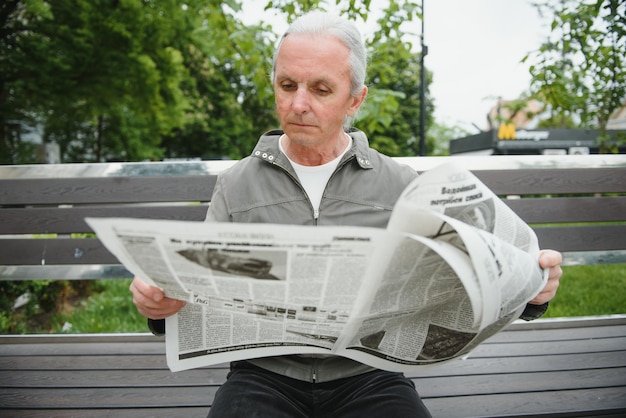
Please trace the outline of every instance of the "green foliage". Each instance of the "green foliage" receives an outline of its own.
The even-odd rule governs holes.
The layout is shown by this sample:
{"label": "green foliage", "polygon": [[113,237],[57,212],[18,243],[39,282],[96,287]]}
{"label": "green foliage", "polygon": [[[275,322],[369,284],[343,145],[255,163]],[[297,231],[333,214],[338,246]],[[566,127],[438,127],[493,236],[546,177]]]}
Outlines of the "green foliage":
{"label": "green foliage", "polygon": [[[35,314],[39,308],[37,299],[37,295],[41,295],[45,289],[51,282],[47,281],[20,282],[0,281],[0,333],[20,333],[26,331],[26,326],[25,319]],[[15,312],[18,310],[14,306],[17,299],[23,295],[24,299],[28,297],[27,301],[21,308],[21,312]]]}
{"label": "green foliage", "polygon": [[563,273],[560,286],[555,297],[551,302],[546,317],[588,316],[593,315],[624,314],[626,313],[626,272],[626,265],[622,264],[608,265],[568,266],[563,267]]}
{"label": "green foliage", "polygon": [[[133,304],[129,290],[130,278],[92,281],[44,281],[0,282],[0,307],[0,334],[47,333],[65,333],[147,332],[146,319],[141,316]],[[16,298],[26,293],[31,297],[27,304],[17,308],[12,308]]]}
{"label": "green foliage", "polygon": [[433,122],[428,131],[427,140],[428,148],[433,147],[429,154],[435,156],[444,156],[449,155],[449,143],[452,139],[464,137],[470,135],[470,132],[460,127],[448,125],[444,123]]}
{"label": "green foliage", "polygon": [[[272,87],[268,76],[278,35],[264,22],[248,26],[241,21],[242,1],[232,0],[224,2],[192,0],[182,3],[175,0],[133,2],[127,1],[79,0],[75,1],[11,0],[0,5],[0,104],[0,164],[34,163],[34,145],[23,141],[21,126],[35,126],[42,130],[44,141],[59,143],[63,162],[79,162],[117,160],[134,161],[169,157],[238,158],[247,155],[262,132],[277,127]],[[415,54],[401,25],[420,18],[421,10],[417,3],[387,0],[377,24],[380,28],[367,43],[371,53],[371,100],[366,102],[360,127],[372,129],[373,145],[397,155],[415,155],[415,140],[419,127],[419,54]],[[310,9],[334,9],[353,19],[365,21],[371,13],[371,0],[311,0],[289,1],[267,1],[266,9],[284,15],[286,22]],[[431,123],[432,101],[427,99],[427,124]]]}
{"label": "green foliage", "polygon": [[531,90],[534,95],[548,105],[552,113],[550,119],[556,122],[560,121],[564,123],[573,119],[580,120],[582,127],[597,127],[604,132],[610,115],[621,106],[626,96],[626,17],[626,2],[622,0],[552,0],[537,6],[540,13],[549,15],[552,19],[550,36],[532,56],[536,62],[531,65],[530,72],[532,77]]}
{"label": "green foliage", "polygon": [[100,280],[101,291],[93,294],[82,300],[72,311],[55,315],[51,318],[50,333],[110,333],[133,332],[148,332],[146,318],[140,315],[132,302],[132,296],[129,290],[130,279],[111,279],[109,280]]}
{"label": "green foliage", "polygon": [[[46,318],[58,311],[63,309],[72,297],[81,297],[92,291],[97,290],[98,282],[90,281],[56,281],[34,280],[32,281],[0,281],[0,334],[10,333],[14,334],[21,333],[26,333],[37,327],[42,318]],[[22,299],[20,306],[15,306],[18,298]]]}
{"label": "green foliage", "polygon": [[[147,332],[146,319],[139,314],[133,304],[129,289],[130,279],[113,279],[107,280],[90,281],[91,290],[83,292],[83,297],[62,312],[51,313],[42,319],[40,310],[22,308],[17,317],[9,307],[13,302],[7,292],[14,284],[31,285],[43,289],[52,282],[2,282],[0,297],[0,333],[104,333]],[[557,295],[550,304],[550,308],[544,317],[559,317],[622,314],[626,313],[626,294],[622,291],[626,286],[626,265],[593,265],[591,266],[566,266]],[[85,282],[71,282],[78,287],[86,287]],[[12,294],[20,293],[23,289]]]}
{"label": "green foliage", "polygon": [[[413,52],[411,44],[393,36],[388,38],[378,34],[368,45],[371,51],[369,71],[370,92],[359,115],[361,119],[355,125],[362,128],[369,135],[371,146],[390,156],[413,156],[419,154],[421,67],[421,56]],[[426,129],[431,124],[434,106],[426,90]],[[435,144],[428,140],[427,144],[427,154],[431,154]],[[431,75],[426,74],[427,84],[430,85]],[[400,29],[388,29],[390,34]],[[390,139],[394,147],[388,146]]]}

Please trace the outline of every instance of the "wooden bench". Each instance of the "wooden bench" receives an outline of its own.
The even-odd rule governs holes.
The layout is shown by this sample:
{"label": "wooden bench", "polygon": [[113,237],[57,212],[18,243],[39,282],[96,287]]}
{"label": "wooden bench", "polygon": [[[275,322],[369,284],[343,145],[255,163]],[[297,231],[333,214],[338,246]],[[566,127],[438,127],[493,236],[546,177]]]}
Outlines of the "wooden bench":
{"label": "wooden bench", "polygon": [[[77,279],[125,278],[131,276],[97,240],[84,234],[91,232],[82,219],[87,216],[123,216],[151,218],[203,220],[217,174],[234,162],[226,161],[125,163],[16,166],[0,166],[0,280]],[[488,416],[623,416],[626,412],[626,314],[607,317],[571,318],[517,322],[479,347],[468,358],[425,369],[412,376],[423,399],[436,417]],[[215,392],[226,376],[228,365],[171,373],[165,365],[163,338],[144,334],[0,335],[0,416],[206,416]],[[421,172],[453,158],[473,171],[536,229],[542,247],[563,251],[566,264],[626,263],[626,155],[582,156],[448,157],[398,158]]]}

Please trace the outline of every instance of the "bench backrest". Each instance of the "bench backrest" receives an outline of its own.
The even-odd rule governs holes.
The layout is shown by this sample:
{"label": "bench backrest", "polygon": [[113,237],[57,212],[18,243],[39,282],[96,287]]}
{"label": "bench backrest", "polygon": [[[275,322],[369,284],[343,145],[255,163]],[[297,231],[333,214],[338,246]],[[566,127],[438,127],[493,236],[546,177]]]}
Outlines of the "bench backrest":
{"label": "bench backrest", "polygon": [[[232,165],[235,161],[193,161],[187,162],[113,163],[10,166],[0,166],[0,280],[122,278],[131,276],[102,245],[84,221],[84,217],[130,217],[200,221],[204,219],[218,172]],[[396,159],[420,172],[450,160],[456,161],[470,169],[537,231],[541,248],[552,248],[562,251],[566,257],[566,264],[626,263],[626,155],[589,155],[579,156],[414,157]]]}

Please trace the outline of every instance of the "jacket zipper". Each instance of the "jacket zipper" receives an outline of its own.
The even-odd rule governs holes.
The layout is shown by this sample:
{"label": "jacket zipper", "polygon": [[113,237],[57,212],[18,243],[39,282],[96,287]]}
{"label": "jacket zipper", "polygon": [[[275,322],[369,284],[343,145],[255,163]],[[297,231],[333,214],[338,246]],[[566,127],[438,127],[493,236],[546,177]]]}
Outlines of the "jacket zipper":
{"label": "jacket zipper", "polygon": [[[318,226],[319,210],[314,210],[312,204],[308,195],[297,177],[291,174],[286,168],[274,161],[272,164],[276,165],[282,169],[298,186],[306,196],[308,202],[313,215],[314,225]],[[323,198],[328,184],[333,178],[339,170],[355,157],[356,154],[352,153],[352,154],[339,163],[339,164],[331,175],[325,187],[322,196],[322,200]]]}
{"label": "jacket zipper", "polygon": [[311,202],[309,197],[304,188],[297,177],[291,174],[288,169],[274,161],[275,162],[271,163],[277,166],[284,171],[286,175],[288,175],[301,190],[304,194],[309,204],[312,213],[315,227],[317,225],[319,215],[319,211],[314,210]]}

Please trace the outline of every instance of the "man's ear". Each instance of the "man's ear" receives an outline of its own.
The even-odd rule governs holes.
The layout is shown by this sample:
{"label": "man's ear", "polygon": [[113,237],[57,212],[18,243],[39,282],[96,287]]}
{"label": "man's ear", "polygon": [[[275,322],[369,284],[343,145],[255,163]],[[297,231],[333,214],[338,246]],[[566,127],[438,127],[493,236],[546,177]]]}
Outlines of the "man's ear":
{"label": "man's ear", "polygon": [[363,88],[361,94],[355,97],[350,98],[352,101],[347,113],[348,116],[354,116],[364,101],[367,95],[368,91],[368,90],[367,86],[363,86]]}

